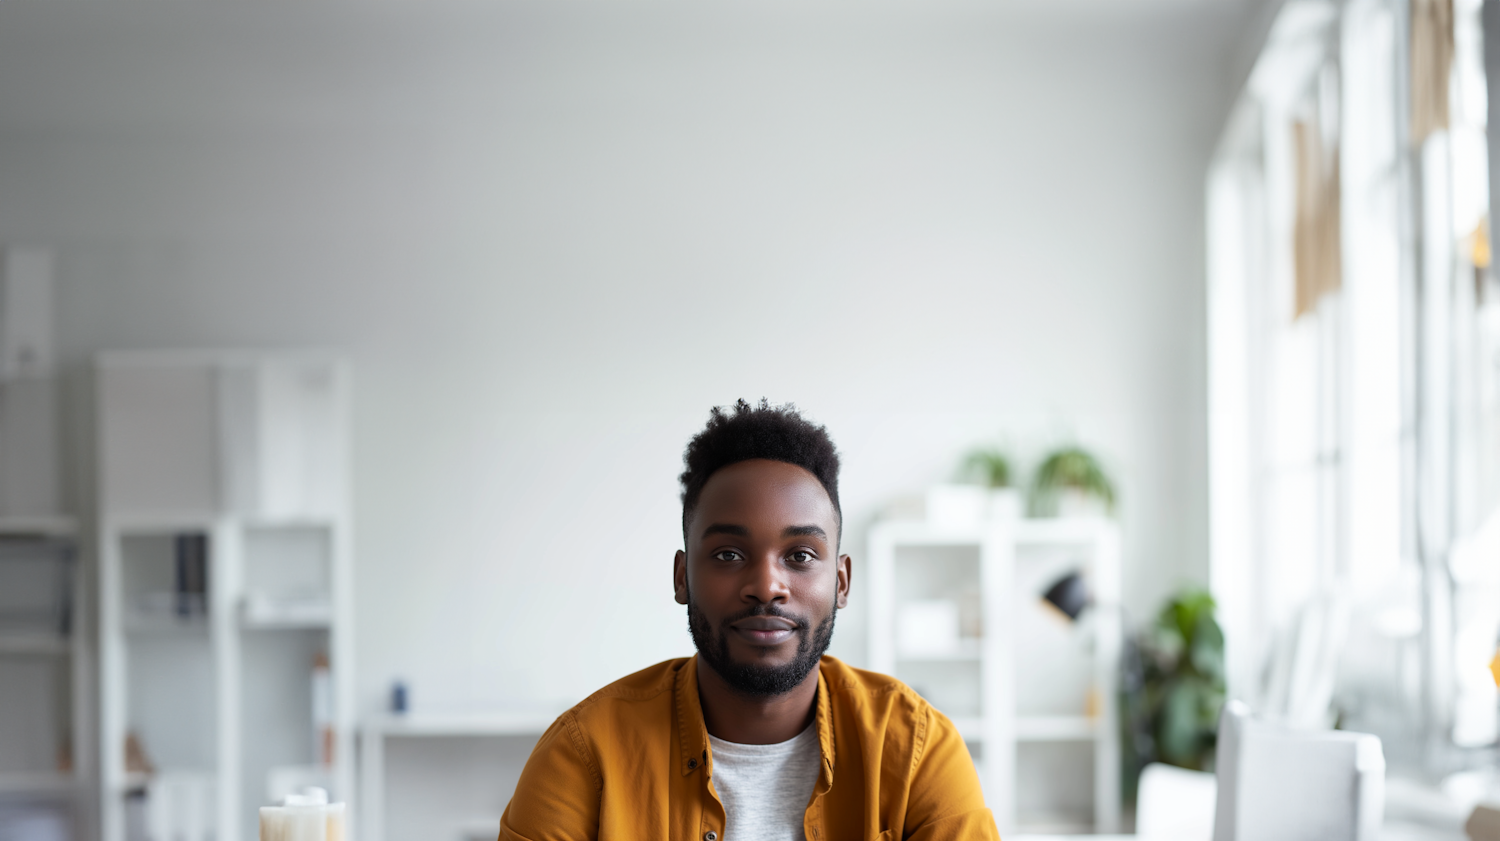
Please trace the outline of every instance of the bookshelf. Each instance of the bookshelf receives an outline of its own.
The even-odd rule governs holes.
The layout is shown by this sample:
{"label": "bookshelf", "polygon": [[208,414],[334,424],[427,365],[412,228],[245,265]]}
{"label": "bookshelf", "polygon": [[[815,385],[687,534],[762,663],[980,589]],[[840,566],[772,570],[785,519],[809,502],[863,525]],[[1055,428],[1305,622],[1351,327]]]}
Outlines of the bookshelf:
{"label": "bookshelf", "polygon": [[91,665],[79,623],[84,613],[77,559],[76,529],[67,517],[48,517],[45,528],[40,528],[42,518],[0,518],[0,831],[20,821],[39,820],[72,834],[87,834],[90,816],[84,783],[92,761],[87,693]]}
{"label": "bookshelf", "polygon": [[64,512],[59,466],[58,384],[52,338],[54,331],[53,258],[45,248],[0,247],[0,838],[54,839],[93,836],[90,777],[94,764],[92,714],[92,649],[85,625],[89,616],[84,577],[78,563],[79,536],[75,520]]}
{"label": "bookshelf", "polygon": [[[1103,518],[1050,519],[997,519],[965,524],[946,524],[915,520],[879,521],[871,530],[868,549],[872,613],[869,639],[871,668],[902,678],[953,720],[974,756],[986,797],[1004,835],[1020,831],[1117,833],[1120,819],[1120,752],[1116,689],[1122,632],[1119,617],[1120,563],[1118,527]],[[1055,579],[1075,570],[1087,576],[1094,603],[1074,626],[1041,602],[1041,595]],[[909,632],[915,611],[930,611],[933,603],[949,604],[946,643]],[[1092,779],[1081,802],[1043,803],[1028,811],[1017,806],[1037,802],[1046,791],[1079,791],[1069,780]]]}
{"label": "bookshelf", "polygon": [[131,352],[103,354],[95,362],[98,415],[100,604],[99,615],[102,839],[132,841],[144,834],[221,841],[248,841],[257,836],[257,806],[269,804],[279,790],[302,784],[324,785],[338,799],[354,801],[351,554],[347,492],[348,374],[340,358],[327,353]]}

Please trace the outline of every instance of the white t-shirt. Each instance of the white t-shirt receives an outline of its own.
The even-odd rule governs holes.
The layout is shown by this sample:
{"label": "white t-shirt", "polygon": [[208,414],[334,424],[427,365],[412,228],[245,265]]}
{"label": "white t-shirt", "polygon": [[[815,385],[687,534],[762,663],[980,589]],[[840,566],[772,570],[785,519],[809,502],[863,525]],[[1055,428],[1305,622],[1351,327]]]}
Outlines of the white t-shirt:
{"label": "white t-shirt", "polygon": [[816,727],[810,725],[801,734],[785,742],[767,745],[747,745],[728,742],[709,735],[712,754],[712,784],[726,812],[726,823],[722,841],[805,841],[803,820],[818,777],[821,757]]}

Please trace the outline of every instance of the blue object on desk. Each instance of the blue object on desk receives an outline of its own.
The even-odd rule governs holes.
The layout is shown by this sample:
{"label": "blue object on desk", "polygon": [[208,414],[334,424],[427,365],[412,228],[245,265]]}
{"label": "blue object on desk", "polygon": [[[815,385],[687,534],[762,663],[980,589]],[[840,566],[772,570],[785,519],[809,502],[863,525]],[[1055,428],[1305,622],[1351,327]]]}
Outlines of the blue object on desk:
{"label": "blue object on desk", "polygon": [[405,683],[399,679],[393,682],[391,690],[390,707],[392,713],[397,714],[405,714],[408,710],[408,689]]}

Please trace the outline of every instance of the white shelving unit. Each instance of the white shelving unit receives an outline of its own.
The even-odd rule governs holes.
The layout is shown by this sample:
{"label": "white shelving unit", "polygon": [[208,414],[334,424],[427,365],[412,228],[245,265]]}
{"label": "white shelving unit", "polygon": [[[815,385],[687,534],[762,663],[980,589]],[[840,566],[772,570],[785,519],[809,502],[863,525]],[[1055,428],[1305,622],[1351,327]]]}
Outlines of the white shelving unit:
{"label": "white shelving unit", "polygon": [[[1004,835],[1031,830],[1117,832],[1120,818],[1120,754],[1116,682],[1122,634],[1119,615],[1120,547],[1117,526],[1101,518],[989,520],[971,525],[947,525],[918,521],[883,521],[871,528],[868,550],[872,610],[869,639],[871,668],[901,677],[952,718],[975,755],[986,797]],[[905,605],[936,598],[958,604],[961,636],[947,648],[902,650],[899,622]],[[1091,820],[1075,804],[1034,814],[1018,813],[1019,792],[1030,782],[1060,769],[1074,778],[1092,776]],[[1071,570],[1084,574],[1094,601],[1075,626],[1041,600],[1046,587]],[[1080,751],[1091,756],[1092,770],[1078,766]]]}
{"label": "white shelving unit", "polygon": [[64,511],[59,462],[58,384],[53,339],[55,333],[53,259],[47,249],[0,246],[0,838],[93,837],[89,778],[94,765],[92,714],[92,651],[84,624],[87,620],[86,579],[78,565],[78,528]]}
{"label": "white shelving unit", "polygon": [[[347,485],[348,375],[338,357],[319,353],[134,352],[105,354],[95,362],[98,419],[100,604],[99,615],[102,839],[135,841],[126,801],[144,791],[183,812],[181,790],[199,793],[190,808],[207,831],[187,829],[185,834],[222,841],[249,841],[257,836],[257,806],[268,804],[271,779],[319,782],[340,800],[354,801],[354,748],[351,553]],[[156,773],[127,768],[126,743],[130,735],[142,746]],[[319,662],[329,664],[326,678],[314,676]],[[320,707],[314,694],[332,695]]]}
{"label": "white shelving unit", "polygon": [[[74,835],[88,835],[92,818],[86,784],[93,763],[89,699],[92,666],[81,621],[88,615],[77,564],[77,530],[70,517],[0,517],[0,566],[25,563],[33,574],[13,577],[0,568],[0,589],[11,590],[3,600],[5,609],[17,609],[16,600],[31,601],[39,583],[54,591],[42,596],[48,601],[59,599],[66,614],[47,621],[0,627],[0,707],[6,723],[0,736],[0,813],[19,809],[45,809],[64,822]],[[0,830],[7,819],[0,814]]]}

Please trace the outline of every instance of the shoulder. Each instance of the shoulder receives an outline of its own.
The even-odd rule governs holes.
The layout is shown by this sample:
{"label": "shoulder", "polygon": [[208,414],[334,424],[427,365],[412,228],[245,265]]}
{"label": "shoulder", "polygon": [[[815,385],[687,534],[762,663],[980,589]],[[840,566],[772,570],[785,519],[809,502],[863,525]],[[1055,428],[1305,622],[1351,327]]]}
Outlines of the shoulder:
{"label": "shoulder", "polygon": [[916,725],[919,721],[924,724],[933,711],[929,703],[903,682],[889,675],[852,667],[831,656],[823,656],[820,665],[823,678],[829,689],[832,703],[836,706],[849,706],[884,719],[894,716]]}
{"label": "shoulder", "polygon": [[[861,741],[880,745],[892,757],[909,758],[912,767],[932,756],[934,748],[941,755],[952,745],[962,746],[964,741],[955,724],[905,683],[889,675],[851,667],[834,658],[825,656],[820,665],[827,686],[837,728],[853,736],[850,726],[861,732]],[[963,757],[967,758],[967,748],[962,748]]]}
{"label": "shoulder", "polygon": [[643,708],[660,701],[670,702],[679,672],[689,663],[689,658],[676,658],[653,665],[614,681],[590,695],[563,714],[562,718],[571,720],[585,727],[591,723],[607,721],[623,715],[636,716]]}
{"label": "shoulder", "polygon": [[604,771],[601,754],[611,754],[609,746],[616,743],[620,734],[645,728],[670,726],[672,692],[677,676],[688,660],[684,658],[659,663],[608,684],[560,715],[544,733],[533,752],[528,768],[535,764],[539,772],[557,774],[559,768],[574,768],[591,778],[596,788],[602,788]]}

